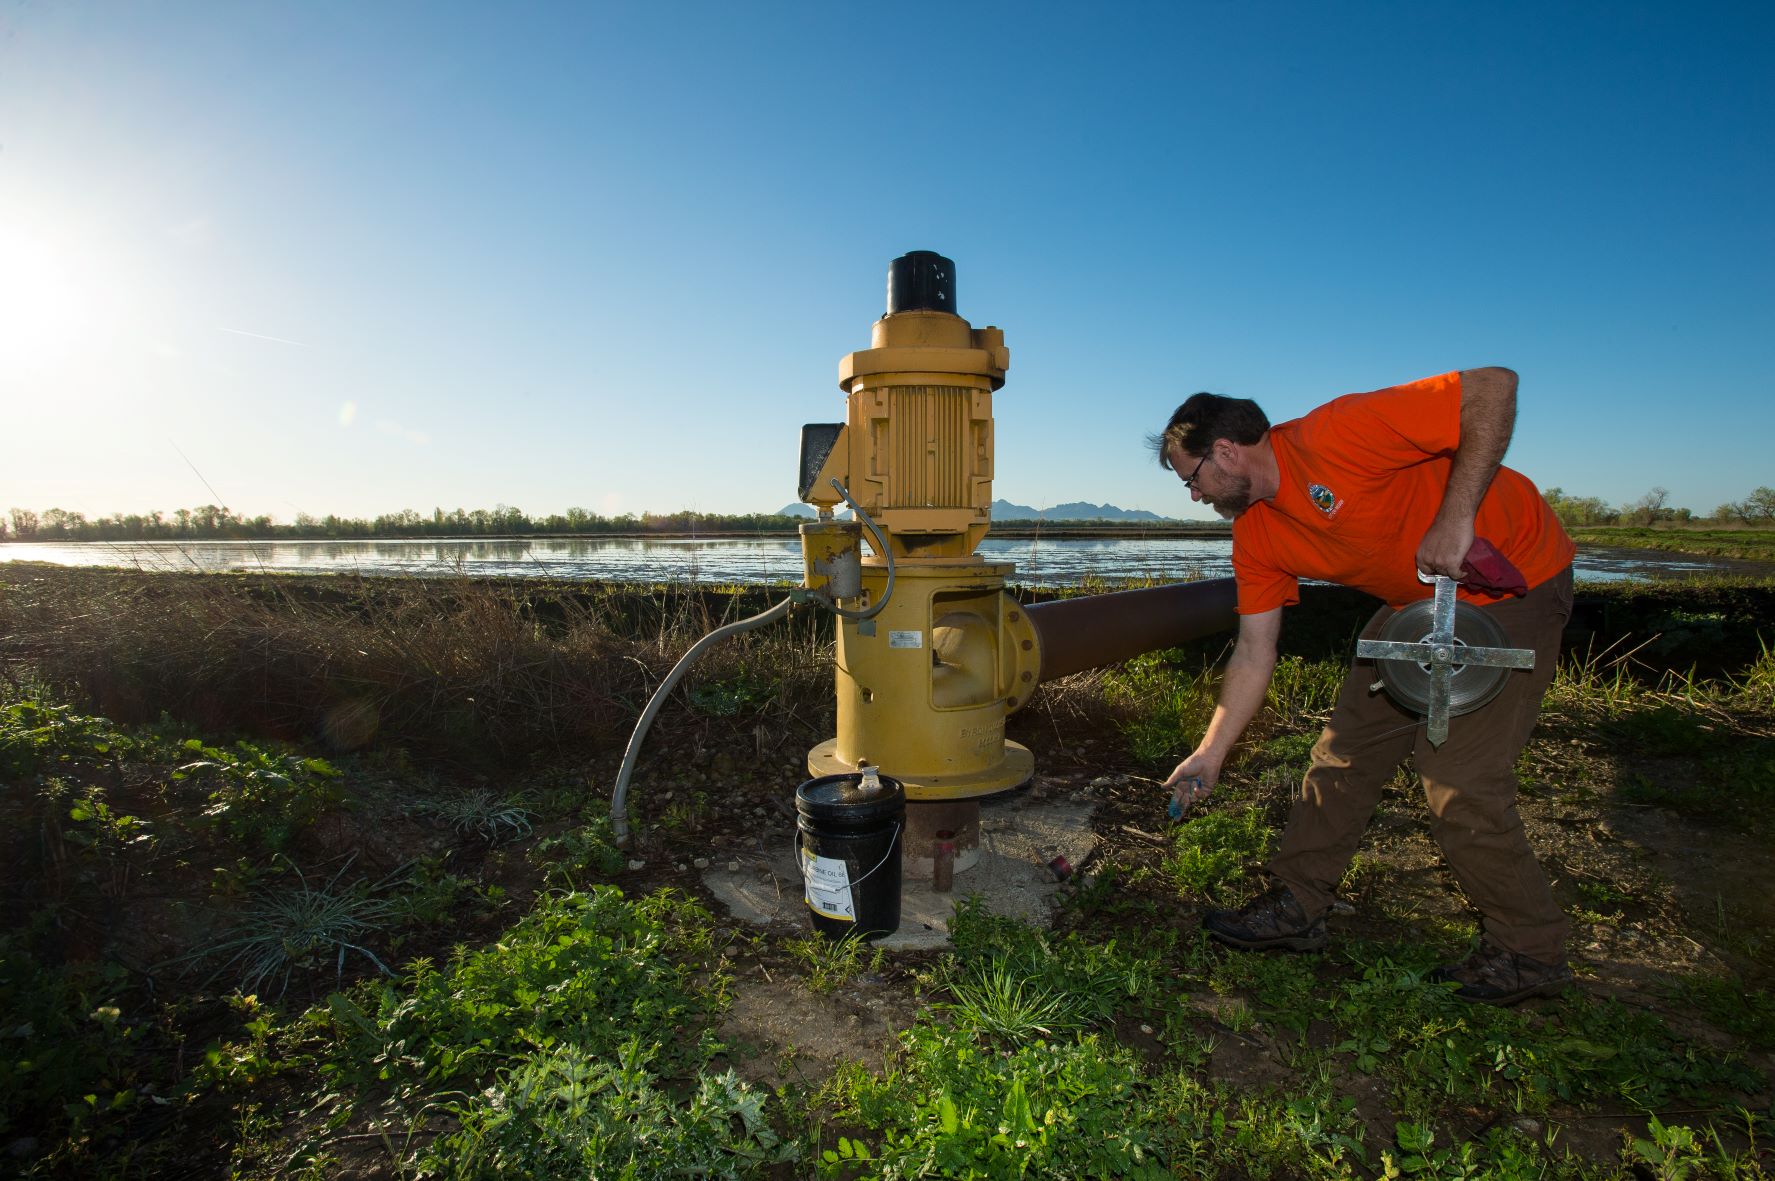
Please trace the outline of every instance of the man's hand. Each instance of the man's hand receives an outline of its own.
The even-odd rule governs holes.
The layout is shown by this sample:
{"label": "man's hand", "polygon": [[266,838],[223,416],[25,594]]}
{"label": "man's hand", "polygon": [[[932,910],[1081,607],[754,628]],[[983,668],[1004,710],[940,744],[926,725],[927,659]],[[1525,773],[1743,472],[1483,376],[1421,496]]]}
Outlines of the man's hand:
{"label": "man's hand", "polygon": [[1218,781],[1222,763],[1208,752],[1199,749],[1175,768],[1163,785],[1172,790],[1172,797],[1182,814],[1187,814],[1194,804],[1205,801]]}
{"label": "man's hand", "polygon": [[1263,703],[1277,656],[1277,642],[1281,627],[1282,609],[1278,607],[1263,613],[1240,615],[1238,638],[1223,681],[1220,699],[1206,730],[1191,756],[1180,763],[1163,784],[1172,790],[1174,802],[1185,814],[1193,804],[1204,801],[1217,783],[1224,762],[1238,738]]}
{"label": "man's hand", "polygon": [[1417,570],[1428,575],[1445,575],[1459,580],[1465,577],[1465,559],[1471,549],[1475,535],[1474,520],[1466,515],[1446,519],[1439,515],[1425,536],[1416,553]]}

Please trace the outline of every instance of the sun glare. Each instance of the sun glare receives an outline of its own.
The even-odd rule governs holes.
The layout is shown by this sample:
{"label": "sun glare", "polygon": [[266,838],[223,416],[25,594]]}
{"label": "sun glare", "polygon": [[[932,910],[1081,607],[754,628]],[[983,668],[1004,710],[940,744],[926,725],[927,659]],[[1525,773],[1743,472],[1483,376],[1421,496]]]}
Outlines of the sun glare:
{"label": "sun glare", "polygon": [[11,369],[38,370],[56,367],[75,354],[95,327],[93,320],[101,301],[82,280],[80,263],[49,240],[0,230],[0,366]]}

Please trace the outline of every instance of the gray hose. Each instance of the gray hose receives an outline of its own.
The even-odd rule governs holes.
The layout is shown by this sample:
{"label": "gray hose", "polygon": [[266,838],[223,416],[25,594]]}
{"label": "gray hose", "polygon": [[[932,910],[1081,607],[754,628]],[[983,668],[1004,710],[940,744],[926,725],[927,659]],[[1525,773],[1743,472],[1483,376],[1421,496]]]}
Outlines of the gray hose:
{"label": "gray hose", "polygon": [[[626,847],[630,835],[626,807],[627,790],[643,739],[667,697],[693,663],[713,644],[725,638],[766,625],[786,616],[794,604],[812,597],[804,588],[797,588],[789,597],[763,612],[712,631],[696,642],[675,664],[650,698],[633,731],[613,790],[610,809],[614,837],[618,847]],[[831,483],[873,536],[879,551],[887,561],[887,578],[880,600],[862,613],[847,611],[822,598],[818,600],[837,615],[850,620],[867,620],[880,613],[891,598],[895,575],[892,551],[883,534],[836,478]]]}
{"label": "gray hose", "polygon": [[643,739],[668,695],[695,661],[710,647],[721,639],[760,627],[785,617],[795,602],[795,597],[789,597],[761,613],[716,629],[698,640],[675,664],[650,698],[639,719],[629,741],[611,798],[611,818],[615,841],[619,847],[627,846],[629,829],[626,811],[626,793]]}

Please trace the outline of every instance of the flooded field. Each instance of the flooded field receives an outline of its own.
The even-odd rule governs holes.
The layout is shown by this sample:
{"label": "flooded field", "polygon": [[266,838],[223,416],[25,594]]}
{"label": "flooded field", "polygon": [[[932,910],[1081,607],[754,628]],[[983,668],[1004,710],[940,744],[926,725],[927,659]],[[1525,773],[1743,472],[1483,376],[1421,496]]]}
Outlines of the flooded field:
{"label": "flooded field", "polygon": [[[716,584],[798,583],[802,575],[799,540],[784,535],[752,538],[541,538],[408,540],[100,543],[11,543],[0,547],[0,561],[29,561],[161,571],[245,571],[424,576],[539,577],[622,582],[686,582]],[[1092,579],[1173,581],[1231,575],[1231,540],[1223,538],[1123,538],[987,539],[979,549],[983,559],[1016,564],[1015,582],[1036,586],[1070,586]],[[1699,574],[1775,574],[1769,563],[1630,549],[1581,546],[1575,568],[1579,580],[1607,581],[1673,579]]]}

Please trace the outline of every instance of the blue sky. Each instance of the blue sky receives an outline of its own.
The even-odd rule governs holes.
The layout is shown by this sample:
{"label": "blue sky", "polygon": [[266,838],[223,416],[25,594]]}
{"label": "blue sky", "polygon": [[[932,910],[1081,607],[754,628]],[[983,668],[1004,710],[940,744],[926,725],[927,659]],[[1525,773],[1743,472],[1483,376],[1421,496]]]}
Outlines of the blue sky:
{"label": "blue sky", "polygon": [[961,314],[1005,329],[1013,366],[997,402],[997,496],[1038,507],[1076,499],[1203,517],[1143,442],[1197,388],[1256,398],[1280,421],[1336,395],[1475,364],[1509,364],[1523,375],[1518,434],[1507,461],[1542,484],[1622,503],[1658,485],[1699,513],[1775,481],[1775,82],[1775,9],[1763,4],[1014,4],[96,4],[0,3],[0,505],[103,514],[222,502],[250,516],[516,505],[530,512],[770,511],[793,499],[799,426],[844,417],[835,368],[881,314],[886,263],[907,249],[936,249],[956,260]]}

